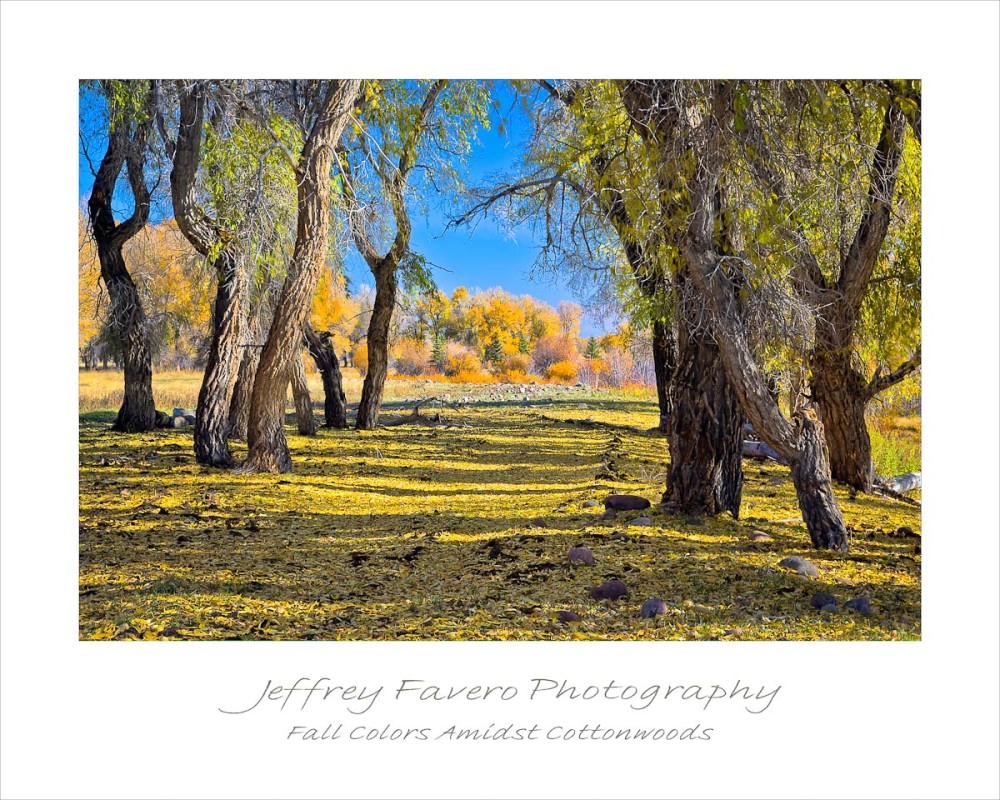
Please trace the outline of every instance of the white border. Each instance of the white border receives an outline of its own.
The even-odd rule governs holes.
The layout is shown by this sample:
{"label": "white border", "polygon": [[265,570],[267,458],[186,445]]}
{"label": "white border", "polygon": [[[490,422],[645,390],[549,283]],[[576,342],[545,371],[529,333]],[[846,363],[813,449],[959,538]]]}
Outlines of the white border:
{"label": "white border", "polygon": [[[998,274],[998,7],[992,3],[356,3],[3,3],[2,10],[2,557],[3,797],[529,797],[997,797],[998,707],[997,322]],[[103,644],[77,642],[76,336],[77,78],[85,77],[334,75],[376,77],[862,76],[923,78],[926,109],[925,187],[924,508],[924,642],[908,644],[443,644]],[[783,701],[761,717],[719,716],[724,736],[706,746],[469,744],[452,746],[286,746],[276,734],[274,714],[232,721],[214,710],[235,695],[251,695],[262,679],[322,675],[375,685],[413,676],[449,682],[515,683],[551,674],[586,682],[682,683],[718,679],[784,684]],[[470,721],[483,716],[468,708],[438,711],[437,718]],[[647,720],[611,710],[601,716],[622,725]]]}

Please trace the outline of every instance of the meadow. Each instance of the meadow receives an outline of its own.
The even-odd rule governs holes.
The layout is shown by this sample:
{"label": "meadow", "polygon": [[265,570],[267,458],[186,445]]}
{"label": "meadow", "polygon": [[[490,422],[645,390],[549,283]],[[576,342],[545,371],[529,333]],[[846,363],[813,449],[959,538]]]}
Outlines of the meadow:
{"label": "meadow", "polygon": [[[920,638],[920,509],[910,504],[836,490],[852,539],[849,554],[812,550],[785,467],[746,459],[742,517],[695,518],[666,513],[659,505],[666,469],[666,439],[656,431],[656,402],[649,392],[543,386],[432,384],[419,380],[389,380],[383,419],[404,413],[417,398],[447,394],[452,404],[423,410],[442,416],[439,425],[412,424],[366,432],[320,429],[315,437],[298,436],[289,416],[286,430],[295,466],[289,475],[243,475],[200,467],[194,461],[190,428],[131,435],[110,434],[120,383],[118,372],[80,373],[80,635],[81,639],[504,640],[600,639],[617,640],[892,640]],[[894,468],[919,469],[919,418],[883,418],[875,426],[876,455]],[[200,376],[193,372],[154,375],[157,408],[195,407]],[[603,520],[603,498],[614,492],[642,495],[653,508]],[[611,579],[621,579],[630,594],[622,600],[593,600],[588,589]],[[814,563],[820,574],[811,579],[779,565],[796,554]],[[566,553],[576,545],[590,549],[595,565],[570,564]],[[643,619],[639,609],[650,597],[664,600],[665,613]],[[836,597],[837,611],[818,611],[810,601],[822,591]],[[349,402],[358,400],[361,378],[348,374],[344,382]],[[846,600],[867,598],[871,614],[844,608]],[[310,376],[314,402],[321,404],[319,380]],[[641,515],[652,524],[630,524]]]}

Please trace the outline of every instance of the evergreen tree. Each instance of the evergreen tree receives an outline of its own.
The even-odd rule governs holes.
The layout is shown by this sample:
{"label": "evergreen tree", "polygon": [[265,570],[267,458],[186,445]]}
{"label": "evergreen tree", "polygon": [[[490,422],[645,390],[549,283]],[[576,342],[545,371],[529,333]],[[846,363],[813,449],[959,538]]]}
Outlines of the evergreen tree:
{"label": "evergreen tree", "polygon": [[588,340],[585,356],[590,359],[595,359],[600,357],[600,348],[595,337],[591,336]]}
{"label": "evergreen tree", "polygon": [[503,351],[501,343],[498,336],[494,336],[487,345],[484,351],[484,361],[491,364],[498,365],[503,359]]}
{"label": "evergreen tree", "polygon": [[525,355],[531,355],[531,346],[527,339],[523,333],[519,333],[517,339],[518,353]]}
{"label": "evergreen tree", "polygon": [[443,370],[446,356],[445,345],[445,340],[443,335],[439,333],[434,338],[432,344],[431,360],[434,365]]}

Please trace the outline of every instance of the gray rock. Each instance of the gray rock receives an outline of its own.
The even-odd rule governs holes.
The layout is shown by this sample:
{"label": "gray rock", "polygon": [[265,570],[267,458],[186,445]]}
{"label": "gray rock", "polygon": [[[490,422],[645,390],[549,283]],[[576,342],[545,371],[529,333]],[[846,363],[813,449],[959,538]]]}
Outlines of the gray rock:
{"label": "gray rock", "polygon": [[628,590],[624,583],[617,579],[613,579],[605,582],[599,586],[591,588],[589,591],[591,598],[597,600],[604,599],[615,600],[629,595]]}
{"label": "gray rock", "polygon": [[192,414],[184,414],[184,418],[189,424],[194,425],[196,422],[196,416]]}
{"label": "gray rock", "polygon": [[568,559],[571,564],[578,563],[593,567],[595,563],[593,553],[588,548],[580,546],[570,548],[568,555]]}
{"label": "gray rock", "polygon": [[897,529],[895,534],[897,537],[912,538],[919,538],[917,534],[908,526],[902,526]]}
{"label": "gray rock", "polygon": [[757,530],[753,530],[749,536],[750,540],[756,542],[772,541],[773,537],[763,531]]}
{"label": "gray rock", "polygon": [[644,618],[652,618],[659,614],[664,614],[668,613],[668,609],[664,601],[658,598],[651,598],[644,602],[639,615]]}
{"label": "gray rock", "polygon": [[545,528],[549,527],[547,521],[542,517],[537,517],[532,519],[530,523],[533,527],[538,527]]}
{"label": "gray rock", "polygon": [[582,507],[587,508],[591,508],[601,506],[597,501],[590,499],[592,500],[587,500],[583,502]]}
{"label": "gray rock", "polygon": [[835,603],[831,603],[822,607],[820,610],[824,612],[835,613],[839,610]]}
{"label": "gray rock", "polygon": [[640,516],[630,521],[628,525],[637,526],[651,526],[655,523],[648,517],[644,516]]}
{"label": "gray rock", "polygon": [[576,622],[580,621],[581,617],[574,612],[562,610],[558,612],[556,616],[558,621],[563,623]]}
{"label": "gray rock", "polygon": [[809,561],[799,556],[789,556],[779,562],[779,566],[790,568],[798,573],[812,577],[817,577],[819,572],[817,567]]}
{"label": "gray rock", "polygon": [[825,610],[827,606],[833,605],[836,609],[836,600],[834,596],[826,592],[819,592],[813,595],[810,602],[813,608]]}
{"label": "gray rock", "polygon": [[157,410],[155,413],[155,427],[160,428],[167,428],[173,426],[173,418],[164,412]]}
{"label": "gray rock", "polygon": [[862,596],[863,597],[853,598],[845,603],[845,607],[859,612],[864,615],[868,615],[872,613],[872,610],[869,602],[867,598]]}
{"label": "gray rock", "polygon": [[617,515],[615,510],[609,507],[604,513],[601,518],[604,521],[614,521]]}
{"label": "gray rock", "polygon": [[177,417],[182,417],[189,413],[188,411],[183,408],[178,408],[173,408],[171,416],[176,418]]}
{"label": "gray rock", "polygon": [[187,420],[184,416],[175,416],[173,419],[173,428],[183,428],[188,426],[189,424]]}
{"label": "gray rock", "polygon": [[604,505],[606,509],[617,511],[644,510],[651,507],[650,501],[642,497],[631,495],[612,494],[605,498]]}

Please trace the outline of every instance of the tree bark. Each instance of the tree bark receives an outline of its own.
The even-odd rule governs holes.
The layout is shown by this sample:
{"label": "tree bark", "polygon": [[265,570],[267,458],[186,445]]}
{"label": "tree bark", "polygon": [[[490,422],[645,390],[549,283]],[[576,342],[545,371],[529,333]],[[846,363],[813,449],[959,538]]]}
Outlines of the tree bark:
{"label": "tree bark", "polygon": [[327,253],[330,219],[329,214],[332,154],[349,118],[349,113],[360,90],[360,80],[336,80],[329,83],[299,160],[297,199],[297,228],[293,255],[259,364],[252,397],[248,435],[249,453],[241,471],[285,473],[291,469],[291,459],[283,429],[284,400],[290,362],[298,353],[304,334],[304,326]]}
{"label": "tree bark", "polygon": [[683,513],[714,516],[727,510],[738,519],[742,493],[742,477],[743,415],[737,397],[730,384],[716,344],[700,319],[703,315],[703,300],[691,291],[688,277],[681,272],[676,283],[679,300],[678,362],[670,384],[670,405],[672,417],[668,430],[669,436],[670,462],[663,501],[668,508]]}
{"label": "tree bark", "polygon": [[248,342],[244,344],[236,382],[233,390],[228,417],[229,421],[229,438],[246,441],[253,386],[260,357],[264,326],[264,313],[265,301],[263,297],[251,311],[249,325]]}
{"label": "tree bark", "polygon": [[865,410],[868,400],[866,378],[851,364],[852,348],[824,349],[817,347],[812,354],[812,375],[811,384],[812,396],[822,419],[830,458],[830,467],[833,478],[867,494],[871,492],[874,474],[870,438],[865,418]]}
{"label": "tree bark", "polygon": [[209,466],[228,467],[233,463],[228,443],[230,428],[229,412],[242,360],[242,346],[245,342],[247,324],[245,306],[249,289],[246,269],[229,249],[224,249],[213,264],[219,277],[213,317],[213,334],[207,363],[199,396],[194,435],[196,462]]}
{"label": "tree bark", "polygon": [[[88,204],[91,226],[97,248],[102,277],[110,298],[110,327],[121,342],[124,365],[124,399],[111,430],[128,433],[149,431],[155,428],[155,409],[151,383],[152,370],[146,318],[137,287],[128,270],[123,253],[124,245],[146,225],[150,208],[150,195],[144,179],[145,150],[151,121],[135,123],[123,118],[111,127],[108,138],[108,147],[99,167]],[[115,223],[112,204],[116,183],[124,164],[134,199],[133,215],[119,225]]]}
{"label": "tree bark", "polygon": [[799,505],[814,548],[848,551],[846,526],[832,489],[830,466],[827,460],[827,451],[824,441],[823,426],[816,414],[810,409],[804,409],[796,415],[797,441],[798,446],[796,456],[791,463],[791,474]]}
{"label": "tree bark", "polygon": [[316,432],[316,426],[312,406],[312,402],[301,357],[297,355],[292,359],[290,367],[290,383],[296,415],[297,430],[301,435],[314,436]]}
{"label": "tree bark", "polygon": [[324,421],[325,427],[342,429],[347,427],[346,402],[339,360],[330,342],[329,334],[317,334],[310,325],[306,325],[305,332],[307,346],[321,375],[324,388]]}
{"label": "tree bark", "polygon": [[357,414],[356,429],[361,430],[374,430],[377,426],[388,368],[388,357],[389,335],[397,288],[396,266],[385,265],[376,272],[376,291],[371,319],[368,330],[368,367],[363,386],[361,399]]}

